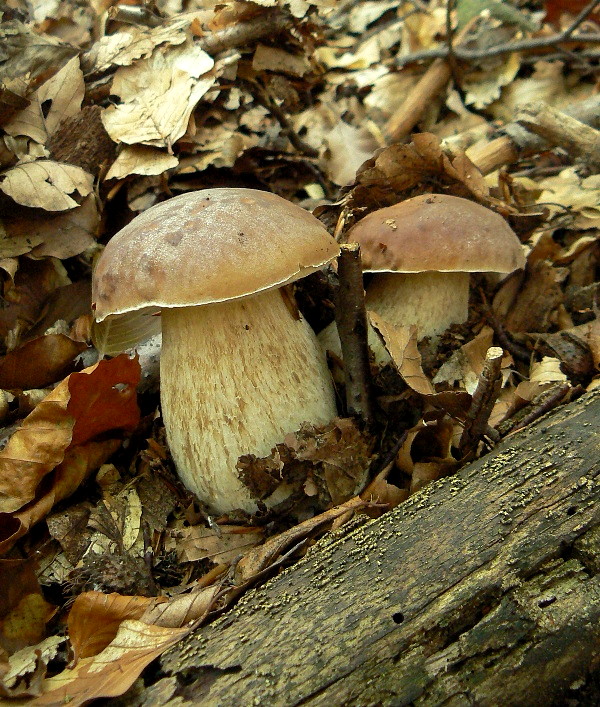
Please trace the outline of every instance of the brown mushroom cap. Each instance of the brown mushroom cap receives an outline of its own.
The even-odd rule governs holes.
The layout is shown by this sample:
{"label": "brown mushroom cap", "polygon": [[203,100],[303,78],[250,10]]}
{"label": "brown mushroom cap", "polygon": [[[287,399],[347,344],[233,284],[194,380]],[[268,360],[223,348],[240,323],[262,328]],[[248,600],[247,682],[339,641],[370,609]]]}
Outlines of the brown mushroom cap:
{"label": "brown mushroom cap", "polygon": [[368,272],[389,272],[412,273],[432,271],[443,272],[491,272],[508,273],[525,266],[525,258],[518,238],[501,216],[479,204],[463,198],[446,195],[428,194],[415,197],[371,213],[348,231],[346,241],[360,243],[364,270]]}
{"label": "brown mushroom cap", "polygon": [[161,203],[143,212],[111,239],[99,260],[93,278],[93,298],[96,320],[101,321],[110,314],[119,314],[148,307],[179,307],[219,302],[242,297],[290,283],[319,269],[339,253],[338,246],[318,220],[302,208],[272,193],[242,188],[215,188],[186,193]]}

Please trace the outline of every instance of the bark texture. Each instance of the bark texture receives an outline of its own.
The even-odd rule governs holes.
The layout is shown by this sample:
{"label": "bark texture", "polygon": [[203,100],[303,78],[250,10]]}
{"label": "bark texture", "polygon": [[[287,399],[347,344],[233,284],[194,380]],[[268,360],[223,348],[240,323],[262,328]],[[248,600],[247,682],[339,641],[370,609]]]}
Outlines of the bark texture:
{"label": "bark texture", "polygon": [[567,697],[576,696],[600,660],[600,463],[598,429],[600,390],[550,414],[531,427],[503,441],[493,452],[451,477],[426,487],[392,512],[317,544],[302,561],[244,597],[237,607],[164,654],[161,665],[167,676],[146,690],[137,704],[284,705],[562,705]]}

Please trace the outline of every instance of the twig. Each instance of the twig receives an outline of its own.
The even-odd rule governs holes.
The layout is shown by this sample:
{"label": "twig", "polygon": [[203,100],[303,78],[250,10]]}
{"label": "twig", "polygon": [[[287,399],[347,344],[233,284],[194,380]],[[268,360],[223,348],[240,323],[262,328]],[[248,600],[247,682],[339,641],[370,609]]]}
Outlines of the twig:
{"label": "twig", "polygon": [[488,430],[488,421],[501,388],[501,364],[504,353],[502,349],[494,346],[489,348],[486,354],[485,362],[472,398],[472,403],[467,413],[459,445],[460,455],[464,456],[474,449],[480,439]]}
{"label": "twig", "polygon": [[452,22],[452,12],[456,4],[456,0],[447,0],[446,15],[445,19],[446,31],[447,60],[449,65],[454,82],[459,89],[461,85],[460,75],[458,68],[458,62],[455,53],[453,44],[454,34],[454,28]]}
{"label": "twig", "polygon": [[486,319],[492,328],[497,339],[501,346],[506,350],[516,359],[529,364],[531,357],[531,353],[525,348],[516,343],[509,338],[501,324],[495,315],[492,309],[487,303],[484,297],[482,297],[484,303]]}
{"label": "twig", "polygon": [[[506,43],[479,50],[470,50],[457,47],[453,51],[457,59],[467,62],[515,52],[531,51],[536,49],[554,46],[566,41],[560,34],[545,37]],[[396,59],[396,66],[401,67],[411,63],[433,59],[445,59],[448,55],[447,46],[434,49],[417,52]],[[572,42],[576,41],[582,43],[600,43],[600,34],[586,34],[567,40]]]}
{"label": "twig", "polygon": [[[392,141],[398,141],[407,136],[419,121],[425,109],[447,84],[453,74],[450,61],[445,58],[434,61],[410,92],[400,107],[390,118],[385,127],[385,132]],[[468,33],[470,25],[466,25],[461,31],[456,39],[458,45]]]}
{"label": "twig", "polygon": [[273,38],[278,33],[292,24],[292,19],[290,15],[275,8],[247,21],[230,25],[221,30],[206,35],[196,40],[199,46],[205,51],[213,56],[222,51],[254,42],[265,37]]}
{"label": "twig", "polygon": [[442,59],[436,59],[411,90],[398,111],[391,116],[386,125],[385,130],[391,140],[396,141],[400,140],[409,134],[420,119],[425,108],[448,82],[452,75],[448,62]]}
{"label": "twig", "polygon": [[367,333],[368,329],[364,298],[363,279],[359,245],[354,243],[340,245],[341,251],[338,261],[339,286],[335,300],[335,314],[344,364],[347,408],[348,414],[358,416],[368,425],[372,422],[371,384]]}
{"label": "twig", "polygon": [[585,156],[586,162],[594,168],[600,166],[600,132],[563,112],[540,101],[536,101],[522,106],[514,120],[552,145],[560,146],[577,157]]}
{"label": "twig", "polygon": [[107,17],[112,21],[135,25],[140,25],[150,27],[156,27],[164,23],[162,18],[154,13],[147,7],[140,5],[118,5],[110,7],[107,11]]}
{"label": "twig", "polygon": [[[502,129],[505,134],[485,144],[475,145],[467,149],[467,156],[473,161],[483,174],[488,174],[503,165],[513,163],[524,157],[540,152],[548,146],[545,140],[529,131],[517,122],[511,122]],[[568,106],[564,112],[569,116],[580,122],[593,127],[600,127],[600,94]]]}
{"label": "twig", "polygon": [[543,393],[535,398],[532,403],[535,407],[525,416],[509,430],[508,434],[511,434],[527,426],[555,407],[560,403],[571,388],[568,383],[563,383]]}
{"label": "twig", "polygon": [[270,94],[255,82],[247,80],[245,82],[250,88],[249,89],[256,101],[270,112],[280,124],[283,134],[287,137],[294,148],[305,156],[314,158],[319,156],[319,151],[311,146],[300,138],[294,130],[284,111],[272,100]]}
{"label": "twig", "polygon": [[[582,10],[569,27],[563,31],[549,37],[542,37],[505,43],[482,49],[471,50],[454,45],[453,51],[456,58],[462,61],[472,61],[514,52],[531,51],[537,49],[555,46],[568,41],[574,41],[582,43],[600,43],[600,34],[588,34],[578,35],[574,38],[571,36],[575,30],[594,10],[600,4],[600,0],[594,0]],[[412,63],[434,59],[447,58],[449,54],[449,46],[442,46],[438,48],[417,52],[396,58],[396,65],[400,67]]]}

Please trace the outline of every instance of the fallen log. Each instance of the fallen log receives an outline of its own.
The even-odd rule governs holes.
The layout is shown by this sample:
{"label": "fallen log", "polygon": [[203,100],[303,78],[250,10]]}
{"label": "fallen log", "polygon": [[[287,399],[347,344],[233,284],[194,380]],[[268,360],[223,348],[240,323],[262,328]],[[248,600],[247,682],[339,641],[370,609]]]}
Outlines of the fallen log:
{"label": "fallen log", "polygon": [[342,528],[314,546],[303,560],[248,594],[229,612],[181,642],[160,659],[164,677],[137,697],[142,704],[279,705],[551,705],[593,689],[593,672],[600,658],[600,462],[599,447],[600,391],[595,391],[541,418],[537,423],[501,442],[492,452],[450,477],[433,483],[384,516],[347,531]]}

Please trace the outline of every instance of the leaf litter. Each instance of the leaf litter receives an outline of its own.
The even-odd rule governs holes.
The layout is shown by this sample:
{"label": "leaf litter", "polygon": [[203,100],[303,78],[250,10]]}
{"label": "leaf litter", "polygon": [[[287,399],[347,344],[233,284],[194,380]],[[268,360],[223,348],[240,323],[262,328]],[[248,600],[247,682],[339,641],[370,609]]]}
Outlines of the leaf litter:
{"label": "leaf litter", "polygon": [[[0,31],[3,47],[0,94],[0,270],[2,277],[0,392],[3,449],[0,453],[0,694],[41,704],[77,703],[124,694],[155,658],[204,622],[224,611],[246,590],[302,556],[322,534],[354,518],[374,517],[491,448],[498,440],[551,408],[600,385],[599,269],[600,183],[592,154],[564,148],[573,135],[542,140],[517,120],[523,106],[539,100],[598,131],[598,86],[589,49],[599,34],[598,14],[590,13],[571,33],[567,52],[556,53],[558,32],[568,29],[584,4],[546,0],[540,13],[525,3],[458,1],[449,18],[446,2],[290,0],[160,3],[156,7],[70,2],[5,7]],[[368,431],[344,414],[322,429],[308,425],[280,442],[266,458],[242,457],[238,466],[249,487],[266,497],[283,479],[293,487],[292,501],[273,512],[211,518],[174,475],[158,408],[157,342],[147,355],[141,341],[155,334],[161,320],[153,315],[93,326],[89,285],[93,262],[109,238],[139,212],[173,195],[208,186],[247,186],[275,192],[315,212],[338,240],[367,213],[422,193],[445,193],[477,201],[505,216],[525,246],[527,269],[510,277],[472,276],[469,321],[449,328],[435,350],[407,327],[396,327],[370,312],[371,321],[389,356],[384,365],[371,361],[376,420]],[[317,273],[298,285],[296,295],[305,316],[319,330],[332,321],[336,274]],[[483,432],[465,448],[461,441],[482,394],[487,402],[486,418],[475,420]],[[494,391],[481,381],[488,354],[496,347],[503,349]],[[344,361],[332,354],[333,372],[343,401]],[[100,360],[98,349],[111,355],[137,346],[141,353]],[[448,26],[453,26],[453,59],[448,59]]]}

